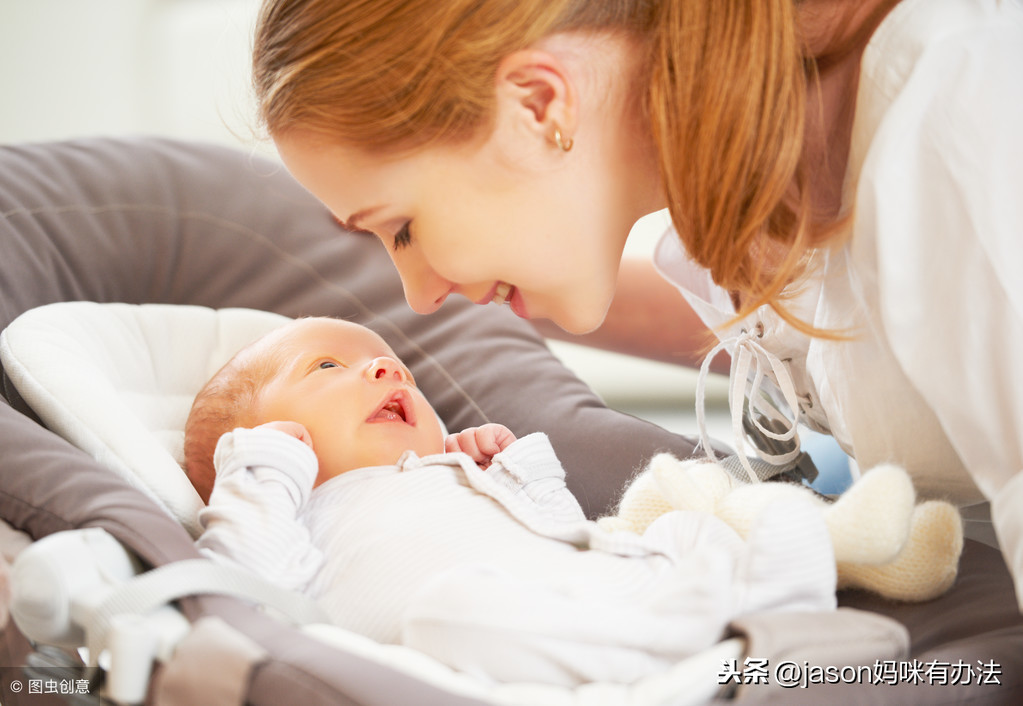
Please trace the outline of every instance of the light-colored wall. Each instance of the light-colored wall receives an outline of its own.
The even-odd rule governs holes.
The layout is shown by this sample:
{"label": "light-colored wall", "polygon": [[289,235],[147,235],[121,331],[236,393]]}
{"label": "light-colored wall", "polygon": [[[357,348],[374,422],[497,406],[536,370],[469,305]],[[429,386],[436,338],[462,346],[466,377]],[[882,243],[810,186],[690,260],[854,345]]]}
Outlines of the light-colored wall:
{"label": "light-colored wall", "polygon": [[259,0],[0,0],[0,140],[7,142],[48,140],[86,135],[144,133],[214,140],[248,149],[253,145],[247,68],[251,30]]}
{"label": "light-colored wall", "polygon": [[[259,0],[0,0],[0,142],[40,141],[92,135],[153,134],[209,140],[271,155],[273,146],[255,139],[248,79],[248,65],[251,35]],[[556,343],[554,350],[612,405],[639,412],[656,406],[691,410],[695,378],[693,371]],[[648,251],[664,220],[650,219],[630,237],[630,249]]]}

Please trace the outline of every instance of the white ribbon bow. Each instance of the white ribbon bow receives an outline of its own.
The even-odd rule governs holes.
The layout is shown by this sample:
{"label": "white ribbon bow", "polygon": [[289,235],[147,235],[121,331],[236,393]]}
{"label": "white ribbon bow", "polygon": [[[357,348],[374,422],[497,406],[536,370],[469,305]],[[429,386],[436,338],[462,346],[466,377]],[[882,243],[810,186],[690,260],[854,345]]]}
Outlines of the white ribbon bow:
{"label": "white ribbon bow", "polygon": [[[729,376],[729,404],[735,448],[739,461],[753,482],[759,482],[759,478],[753,469],[746,453],[746,436],[743,429],[743,415],[745,411],[745,401],[749,400],[749,419],[759,434],[783,442],[794,442],[793,450],[780,454],[772,454],[763,449],[756,448],[757,456],[767,463],[777,466],[789,464],[799,456],[800,450],[797,428],[800,411],[797,394],[791,376],[785,363],[759,343],[763,333],[763,325],[758,323],[752,332],[744,328],[737,336],[721,340],[707,355],[703,361],[697,383],[696,398],[696,414],[701,444],[709,460],[717,461],[706,431],[705,414],[705,386],[711,363],[718,354],[734,345]],[[773,378],[795,418],[790,421],[761,390],[766,370],[773,372]],[[758,412],[768,419],[778,422],[784,430],[779,433],[766,428],[759,420]],[[748,379],[751,368],[755,371],[752,382]]]}

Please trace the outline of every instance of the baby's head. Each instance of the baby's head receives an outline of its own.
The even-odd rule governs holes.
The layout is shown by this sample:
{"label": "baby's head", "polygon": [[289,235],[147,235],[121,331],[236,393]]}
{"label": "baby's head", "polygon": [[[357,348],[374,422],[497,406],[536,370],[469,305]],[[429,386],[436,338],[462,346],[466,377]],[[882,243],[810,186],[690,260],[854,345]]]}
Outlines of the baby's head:
{"label": "baby's head", "polygon": [[185,427],[185,471],[204,501],[208,501],[214,482],[213,452],[221,435],[237,427],[253,427],[272,421],[293,421],[307,428],[319,463],[318,483],[355,468],[394,464],[407,449],[423,456],[444,451],[443,430],[431,406],[416,386],[410,373],[380,336],[358,324],[330,318],[306,318],[282,326],[240,351],[206,384],[195,399]]}

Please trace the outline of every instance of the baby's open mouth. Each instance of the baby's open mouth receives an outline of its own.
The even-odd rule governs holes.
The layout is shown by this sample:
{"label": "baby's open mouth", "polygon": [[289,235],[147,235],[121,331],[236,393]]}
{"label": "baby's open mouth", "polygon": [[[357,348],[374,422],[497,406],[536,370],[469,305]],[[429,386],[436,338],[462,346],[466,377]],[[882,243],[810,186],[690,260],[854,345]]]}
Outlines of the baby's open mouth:
{"label": "baby's open mouth", "polygon": [[367,422],[401,422],[414,425],[415,421],[413,415],[411,401],[406,391],[396,391],[387,397],[381,404],[368,418]]}

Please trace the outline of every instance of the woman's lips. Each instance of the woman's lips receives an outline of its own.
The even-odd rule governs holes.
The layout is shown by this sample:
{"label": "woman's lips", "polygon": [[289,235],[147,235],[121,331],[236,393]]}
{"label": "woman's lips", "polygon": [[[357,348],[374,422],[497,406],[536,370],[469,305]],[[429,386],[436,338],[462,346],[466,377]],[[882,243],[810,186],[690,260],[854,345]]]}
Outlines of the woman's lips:
{"label": "woman's lips", "polygon": [[485,294],[474,302],[476,305],[484,305],[496,302],[496,293],[503,283],[498,280]]}
{"label": "woman's lips", "polygon": [[521,318],[529,319],[523,296],[518,288],[508,283],[499,280],[489,291],[486,295],[476,302],[478,304],[486,304],[493,303],[499,305],[509,305],[513,312]]}
{"label": "woman's lips", "polygon": [[494,293],[492,297],[492,302],[499,305],[506,304],[513,287],[507,283],[503,282],[499,282],[494,289]]}
{"label": "woman's lips", "polygon": [[513,287],[507,301],[514,313],[521,318],[526,319],[530,318],[524,299],[520,291],[517,287]]}
{"label": "woman's lips", "polygon": [[414,409],[407,391],[398,390],[387,396],[368,418],[366,421],[371,423],[384,422],[400,422],[415,426]]}

